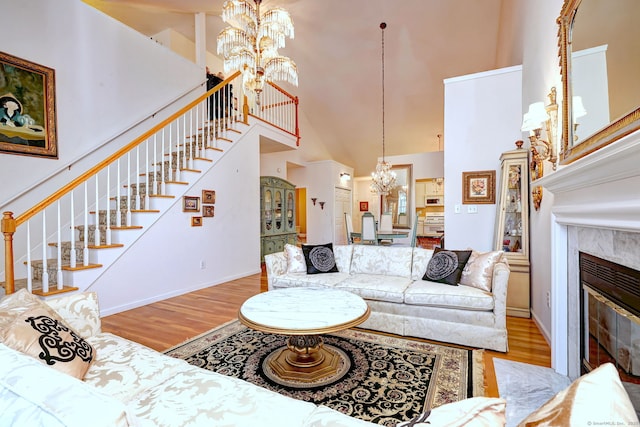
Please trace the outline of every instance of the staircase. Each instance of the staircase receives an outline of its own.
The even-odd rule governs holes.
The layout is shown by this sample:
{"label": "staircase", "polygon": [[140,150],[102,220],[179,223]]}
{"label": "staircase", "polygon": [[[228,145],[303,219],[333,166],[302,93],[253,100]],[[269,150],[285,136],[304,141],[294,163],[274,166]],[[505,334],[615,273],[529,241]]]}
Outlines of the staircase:
{"label": "staircase", "polygon": [[[155,222],[172,206],[182,202],[180,198],[200,176],[208,171],[242,135],[250,129],[248,117],[252,116],[297,136],[297,99],[276,87],[272,106],[265,105],[259,110],[251,110],[241,93],[228,117],[210,121],[205,119],[208,97],[215,97],[226,84],[233,84],[242,87],[242,76],[237,73],[188,105],[61,189],[46,200],[16,218],[6,211],[2,220],[2,231],[5,236],[5,282],[0,283],[7,293],[24,288],[37,295],[45,296],[86,289]],[[274,114],[275,106],[290,110],[285,114],[279,113],[275,121],[268,116]]]}

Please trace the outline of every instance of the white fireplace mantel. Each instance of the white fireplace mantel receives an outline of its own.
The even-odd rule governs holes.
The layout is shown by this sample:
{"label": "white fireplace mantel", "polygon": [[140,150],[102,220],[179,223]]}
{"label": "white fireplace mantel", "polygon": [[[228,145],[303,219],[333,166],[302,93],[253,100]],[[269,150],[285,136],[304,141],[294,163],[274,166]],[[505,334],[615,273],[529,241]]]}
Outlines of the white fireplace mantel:
{"label": "white fireplace mantel", "polygon": [[555,216],[555,220],[560,224],[640,232],[640,131],[637,131],[570,164],[562,167],[556,172],[534,181],[531,186],[540,185],[553,194],[554,198],[551,210]]}
{"label": "white fireplace mantel", "polygon": [[533,182],[531,186],[542,185],[545,192],[552,192],[551,257],[551,340],[552,366],[557,372],[575,378],[580,375],[580,323],[579,312],[575,308],[579,306],[580,282],[579,277],[578,252],[582,243],[580,230],[591,229],[587,241],[607,254],[615,251],[615,245],[609,245],[609,239],[601,240],[604,235],[613,237],[615,233],[640,233],[640,130],[567,165],[560,167],[558,171]]}

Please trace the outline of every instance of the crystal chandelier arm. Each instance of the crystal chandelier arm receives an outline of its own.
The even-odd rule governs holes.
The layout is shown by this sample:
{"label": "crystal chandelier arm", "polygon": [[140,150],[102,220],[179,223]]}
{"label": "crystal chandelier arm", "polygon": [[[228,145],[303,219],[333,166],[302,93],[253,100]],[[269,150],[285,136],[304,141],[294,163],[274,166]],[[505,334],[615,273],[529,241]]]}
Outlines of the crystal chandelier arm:
{"label": "crystal chandelier arm", "polygon": [[222,55],[226,58],[236,53],[241,50],[255,45],[255,39],[239,28],[227,27],[220,32],[217,38],[217,53]]}
{"label": "crystal chandelier arm", "polygon": [[270,80],[285,81],[294,85],[298,86],[298,76],[297,67],[294,61],[287,57],[280,56],[270,59],[265,63],[264,68],[265,76]]}
{"label": "crystal chandelier arm", "polygon": [[245,71],[245,67],[250,74],[254,74],[256,66],[256,58],[255,53],[245,48],[242,48],[228,57],[224,61],[224,72],[227,73],[234,71]]}
{"label": "crystal chandelier arm", "polygon": [[285,47],[285,40],[287,37],[293,39],[294,37],[294,29],[293,22],[289,14],[286,10],[279,8],[274,8],[264,13],[261,17],[258,38],[267,37],[272,39],[276,48],[280,48]]}
{"label": "crystal chandelier arm", "polygon": [[247,33],[255,35],[258,24],[258,17],[256,8],[247,1],[241,0],[226,0],[223,6],[222,17],[223,21],[231,25],[242,29]]}

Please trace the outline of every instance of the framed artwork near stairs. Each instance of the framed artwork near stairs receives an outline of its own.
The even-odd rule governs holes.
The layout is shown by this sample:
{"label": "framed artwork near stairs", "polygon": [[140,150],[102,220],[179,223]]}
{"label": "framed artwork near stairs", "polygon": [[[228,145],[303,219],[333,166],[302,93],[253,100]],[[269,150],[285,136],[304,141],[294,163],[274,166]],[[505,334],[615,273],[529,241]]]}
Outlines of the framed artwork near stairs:
{"label": "framed artwork near stairs", "polygon": [[183,196],[183,212],[199,212],[200,210],[200,198],[196,196]]}
{"label": "framed artwork near stairs", "polygon": [[11,154],[58,158],[57,144],[55,100],[55,73],[53,69],[5,53],[0,51],[0,79],[3,83],[0,93],[0,152]]}

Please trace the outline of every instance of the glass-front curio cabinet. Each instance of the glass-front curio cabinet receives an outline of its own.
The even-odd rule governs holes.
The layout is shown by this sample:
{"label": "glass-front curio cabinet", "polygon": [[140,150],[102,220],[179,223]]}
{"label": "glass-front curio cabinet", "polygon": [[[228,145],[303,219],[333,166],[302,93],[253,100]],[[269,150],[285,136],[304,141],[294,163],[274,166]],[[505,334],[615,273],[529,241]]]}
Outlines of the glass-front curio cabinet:
{"label": "glass-front curio cabinet", "polygon": [[501,155],[501,171],[499,197],[497,209],[496,228],[494,244],[494,249],[504,251],[511,269],[507,295],[507,315],[522,317],[530,317],[530,271],[529,248],[529,178],[528,151],[522,148],[518,149],[506,152]]}
{"label": "glass-front curio cabinet", "polygon": [[264,255],[283,251],[285,243],[296,244],[295,212],[295,186],[291,183],[281,178],[270,176],[264,176],[260,178],[261,196],[261,260],[264,260]]}

